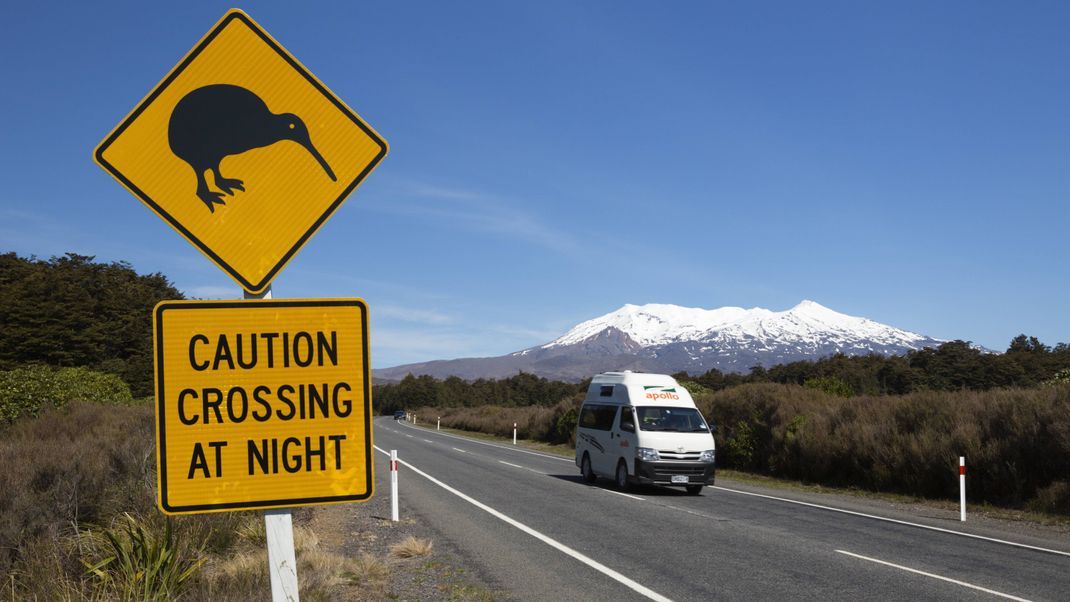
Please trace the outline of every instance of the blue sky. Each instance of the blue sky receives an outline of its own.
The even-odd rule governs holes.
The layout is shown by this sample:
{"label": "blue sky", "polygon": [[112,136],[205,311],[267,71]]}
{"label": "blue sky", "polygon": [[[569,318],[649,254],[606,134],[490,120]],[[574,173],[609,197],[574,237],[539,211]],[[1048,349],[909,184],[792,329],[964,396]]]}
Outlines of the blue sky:
{"label": "blue sky", "polygon": [[[550,341],[573,325],[630,303],[665,303],[710,308],[727,305],[785,310],[803,299],[939,338],[962,338],[999,350],[1022,331],[1050,344],[1070,340],[1065,234],[1070,190],[1070,5],[1062,3],[946,2],[668,3],[564,2],[419,2],[256,3],[241,6],[390,142],[389,156],[273,282],[275,297],[361,296],[371,306],[373,367],[455,357],[497,355]],[[140,272],[163,272],[190,297],[240,298],[239,287],[91,161],[93,148],[232,5],[209,3],[16,3],[6,7],[0,30],[3,132],[0,138],[0,251],[47,257],[69,251],[132,264]]]}

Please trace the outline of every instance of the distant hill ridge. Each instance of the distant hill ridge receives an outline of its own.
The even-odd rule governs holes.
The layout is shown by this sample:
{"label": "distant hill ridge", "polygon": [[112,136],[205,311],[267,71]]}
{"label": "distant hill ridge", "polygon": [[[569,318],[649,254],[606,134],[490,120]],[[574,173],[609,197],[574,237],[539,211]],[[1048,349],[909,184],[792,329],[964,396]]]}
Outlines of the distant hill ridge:
{"label": "distant hill ridge", "polygon": [[778,312],[760,308],[725,307],[714,309],[691,308],[668,304],[626,305],[615,311],[579,324],[552,342],[499,357],[442,360],[406,365],[374,371],[377,379],[399,379],[409,374],[439,377],[456,376],[466,379],[507,377],[521,371],[557,380],[580,380],[602,371],[626,369],[668,373],[683,371],[698,375],[714,368],[727,372],[745,372],[755,365],[766,367],[801,360],[814,360],[838,353],[849,355],[901,355],[910,351],[939,345],[945,341],[885,325],[865,318],[845,315],[806,299],[790,309]]}

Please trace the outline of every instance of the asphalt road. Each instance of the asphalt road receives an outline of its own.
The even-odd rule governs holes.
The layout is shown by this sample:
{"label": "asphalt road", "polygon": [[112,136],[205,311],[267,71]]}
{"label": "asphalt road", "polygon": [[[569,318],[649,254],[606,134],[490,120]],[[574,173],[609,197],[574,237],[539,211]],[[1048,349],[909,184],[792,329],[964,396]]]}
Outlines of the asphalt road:
{"label": "asphalt road", "polygon": [[[913,516],[891,510],[880,515],[847,500],[748,487],[708,487],[698,496],[686,496],[680,488],[650,487],[622,494],[601,479],[595,486],[583,484],[573,460],[467,439],[383,418],[375,420],[376,469],[380,483],[389,483],[387,450],[398,449],[401,516],[427,521],[446,543],[478,566],[481,576],[519,600],[863,600],[972,600],[995,599],[1070,600],[1070,538],[1064,535],[999,529],[936,516]],[[389,487],[379,487],[376,496],[390,496]]]}

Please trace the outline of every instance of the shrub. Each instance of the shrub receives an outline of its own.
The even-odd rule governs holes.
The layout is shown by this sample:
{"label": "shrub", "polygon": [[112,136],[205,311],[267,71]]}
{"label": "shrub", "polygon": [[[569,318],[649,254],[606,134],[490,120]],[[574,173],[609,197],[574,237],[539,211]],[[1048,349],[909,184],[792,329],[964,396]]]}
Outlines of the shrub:
{"label": "shrub", "polygon": [[54,368],[42,365],[33,365],[0,372],[0,423],[9,423],[23,416],[37,416],[44,405],[61,407],[74,400],[104,403],[131,403],[132,398],[129,386],[117,376],[82,368]]}
{"label": "shrub", "polygon": [[[489,434],[504,437],[512,437],[513,425],[517,425],[518,437],[550,443],[568,443],[575,433],[575,418],[582,396],[577,395],[551,406],[533,406],[511,407],[494,406],[435,408],[421,408],[416,411],[418,424],[434,424],[437,418],[441,417],[441,424],[446,427]],[[572,418],[567,416],[571,410]]]}
{"label": "shrub", "polygon": [[1058,485],[1070,471],[1070,385],[985,391],[921,392],[900,396],[862,396],[845,398],[813,388],[765,383],[735,387],[700,397],[696,402],[709,420],[723,425],[717,436],[724,453],[718,457],[724,466],[818,483],[906,493],[919,496],[953,498],[957,492],[957,460],[964,455],[970,467],[968,493],[971,499],[1017,506],[1034,499],[1043,507],[1066,507],[1064,486]]}
{"label": "shrub", "polygon": [[831,395],[842,397],[851,397],[854,393],[850,385],[842,379],[836,377],[828,376],[807,379],[803,384],[804,387],[819,390]]}
{"label": "shrub", "polygon": [[556,442],[566,442],[571,446],[575,447],[575,436],[578,419],[578,408],[574,407],[570,407],[558,417],[555,430],[556,434]]}
{"label": "shrub", "polygon": [[1057,513],[1070,515],[1070,482],[1064,481],[1056,481],[1047,487],[1039,491],[1036,497],[1029,504],[1029,508],[1035,511],[1053,513]]}
{"label": "shrub", "polygon": [[18,550],[35,538],[56,538],[68,533],[77,525],[87,523],[106,524],[111,512],[124,511],[143,514],[154,507],[153,483],[155,463],[152,411],[149,406],[104,406],[74,401],[66,408],[44,410],[40,417],[23,419],[4,429],[0,438],[0,545],[0,574],[6,572],[19,556]]}

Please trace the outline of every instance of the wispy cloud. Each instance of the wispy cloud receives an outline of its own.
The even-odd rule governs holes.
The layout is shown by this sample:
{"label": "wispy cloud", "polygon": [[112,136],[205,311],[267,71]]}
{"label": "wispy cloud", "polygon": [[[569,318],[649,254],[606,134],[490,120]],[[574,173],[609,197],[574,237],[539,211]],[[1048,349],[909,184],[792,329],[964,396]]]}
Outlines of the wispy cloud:
{"label": "wispy cloud", "polygon": [[478,192],[465,190],[440,187],[416,183],[408,183],[407,187],[410,194],[423,197],[455,200],[478,201],[484,201],[491,197]]}
{"label": "wispy cloud", "polygon": [[447,325],[455,322],[455,318],[437,311],[392,305],[377,305],[374,309],[374,316],[377,318],[388,318],[408,322],[432,325]]}
{"label": "wispy cloud", "polygon": [[567,255],[577,255],[583,250],[571,236],[504,198],[475,191],[438,187],[415,183],[410,183],[402,186],[396,198],[369,206],[375,210],[413,218],[434,220],[438,224],[448,224],[454,227],[527,242]]}
{"label": "wispy cloud", "polygon": [[373,361],[378,364],[376,352],[383,352],[383,356],[390,358],[382,365],[387,365],[464,357],[495,355],[498,351],[491,351],[486,348],[487,342],[481,333],[458,331],[439,332],[424,330],[377,328],[372,330],[372,343]]}
{"label": "wispy cloud", "polygon": [[431,325],[408,327],[372,327],[372,359],[378,368],[418,362],[469,357],[494,357],[545,343],[557,337],[560,333],[535,330],[505,325],[463,324],[458,322],[445,325]]}
{"label": "wispy cloud", "polygon": [[[439,290],[428,290],[408,281],[393,281],[365,278],[335,271],[320,270],[306,265],[299,274],[289,275],[297,285],[316,292],[308,294],[315,296],[351,296],[355,294],[361,297],[361,291],[375,290],[381,295],[387,294],[402,297],[413,302],[436,303],[454,298],[453,294]],[[379,306],[377,303],[372,309],[373,314],[378,314]],[[326,283],[331,286],[325,288]]]}
{"label": "wispy cloud", "polygon": [[538,342],[534,344],[547,342],[551,341],[562,335],[564,331],[557,331],[546,329],[532,329],[528,328],[504,325],[492,326],[491,330],[505,336],[520,340],[530,340]]}

